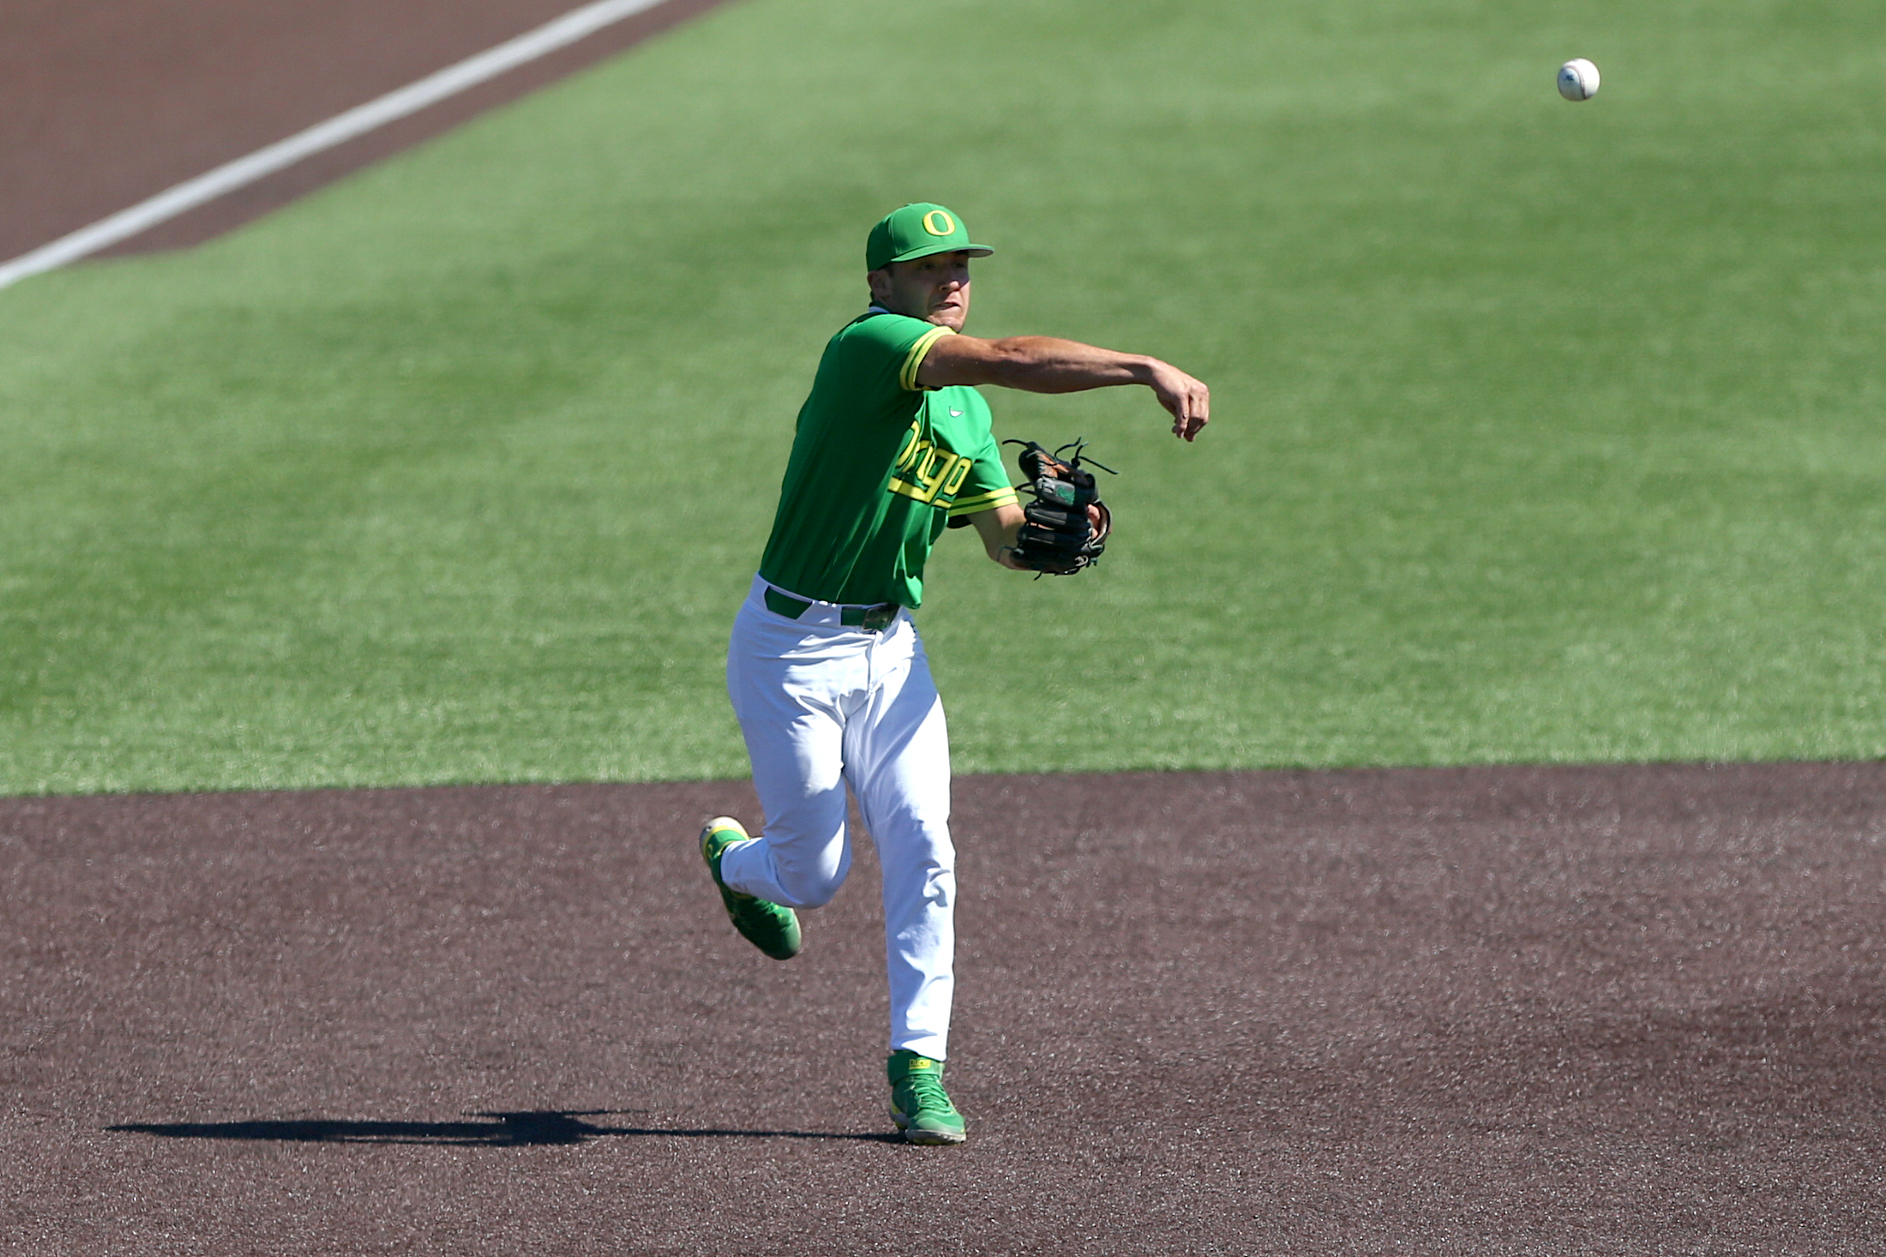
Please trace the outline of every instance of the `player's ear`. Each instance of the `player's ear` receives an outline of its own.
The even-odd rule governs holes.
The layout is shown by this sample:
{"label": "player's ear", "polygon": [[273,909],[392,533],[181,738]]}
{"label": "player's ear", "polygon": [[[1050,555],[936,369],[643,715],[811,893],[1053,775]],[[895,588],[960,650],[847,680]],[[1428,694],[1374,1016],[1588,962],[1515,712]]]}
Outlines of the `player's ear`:
{"label": "player's ear", "polygon": [[872,300],[880,303],[889,298],[891,294],[891,279],[888,269],[878,269],[867,272],[867,280]]}

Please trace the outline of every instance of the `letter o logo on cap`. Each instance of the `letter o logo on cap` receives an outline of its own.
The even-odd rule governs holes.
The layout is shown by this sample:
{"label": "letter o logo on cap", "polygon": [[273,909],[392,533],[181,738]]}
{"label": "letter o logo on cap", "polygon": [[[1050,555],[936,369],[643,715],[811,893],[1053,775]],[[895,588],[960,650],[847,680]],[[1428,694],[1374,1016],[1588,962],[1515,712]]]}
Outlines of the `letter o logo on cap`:
{"label": "letter o logo on cap", "polygon": [[930,234],[937,237],[947,237],[955,233],[957,226],[950,214],[941,210],[932,210],[924,215],[922,222],[925,230]]}

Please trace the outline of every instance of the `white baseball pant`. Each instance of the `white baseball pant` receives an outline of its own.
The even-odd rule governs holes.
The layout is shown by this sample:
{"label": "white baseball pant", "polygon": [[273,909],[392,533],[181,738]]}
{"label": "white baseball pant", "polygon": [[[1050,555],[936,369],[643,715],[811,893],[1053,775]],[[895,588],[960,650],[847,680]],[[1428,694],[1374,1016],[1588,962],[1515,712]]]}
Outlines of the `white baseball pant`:
{"label": "white baseball pant", "polygon": [[845,879],[852,861],[845,790],[848,783],[877,849],[881,866],[892,1048],[945,1060],[953,990],[954,849],[949,835],[950,767],[944,714],[917,630],[905,610],[882,633],[840,624],[842,608],[816,601],[796,620],[777,613],[765,605],[766,582],[757,578],[735,621],[726,668],[729,694],[746,742],[765,821],[760,837],[726,848],[719,870],[729,888],[797,909],[817,908],[830,901]]}

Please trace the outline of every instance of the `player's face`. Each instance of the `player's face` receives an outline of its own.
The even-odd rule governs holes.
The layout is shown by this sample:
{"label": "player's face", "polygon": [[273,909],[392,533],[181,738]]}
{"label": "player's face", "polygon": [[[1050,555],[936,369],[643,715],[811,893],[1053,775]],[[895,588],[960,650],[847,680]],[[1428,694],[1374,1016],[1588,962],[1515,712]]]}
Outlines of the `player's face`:
{"label": "player's face", "polygon": [[874,301],[892,312],[911,316],[961,332],[969,310],[970,298],[969,256],[968,251],[955,251],[890,265],[868,275]]}

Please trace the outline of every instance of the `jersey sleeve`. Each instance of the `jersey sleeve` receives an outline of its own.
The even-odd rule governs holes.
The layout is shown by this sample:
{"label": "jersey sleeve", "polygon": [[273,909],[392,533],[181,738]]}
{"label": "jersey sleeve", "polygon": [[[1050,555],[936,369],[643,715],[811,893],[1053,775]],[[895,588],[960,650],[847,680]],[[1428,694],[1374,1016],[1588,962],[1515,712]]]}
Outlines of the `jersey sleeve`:
{"label": "jersey sleeve", "polygon": [[877,367],[895,380],[897,389],[906,392],[924,391],[916,378],[929,349],[942,337],[953,334],[951,329],[908,316],[886,313],[867,316],[852,324],[842,333],[847,358],[857,367]]}

